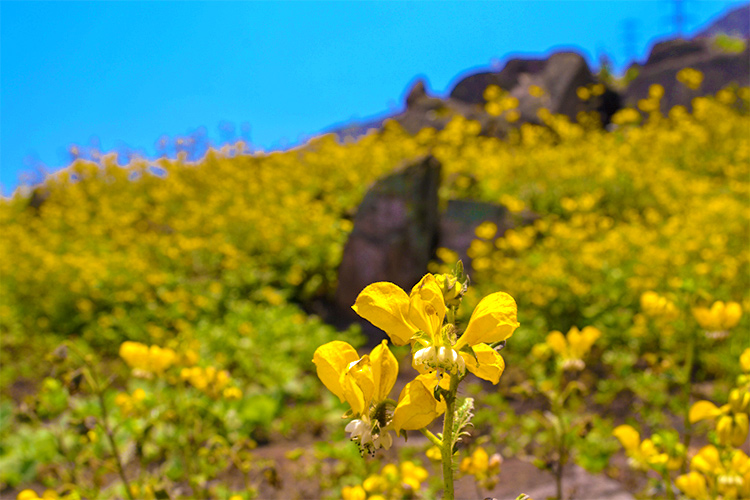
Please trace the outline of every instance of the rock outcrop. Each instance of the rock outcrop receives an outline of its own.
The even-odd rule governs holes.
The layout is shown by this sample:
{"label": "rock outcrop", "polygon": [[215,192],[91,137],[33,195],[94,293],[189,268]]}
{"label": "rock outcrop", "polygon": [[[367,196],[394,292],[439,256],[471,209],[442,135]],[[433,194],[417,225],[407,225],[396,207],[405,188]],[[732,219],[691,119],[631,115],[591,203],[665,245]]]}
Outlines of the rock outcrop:
{"label": "rock outcrop", "polygon": [[[577,97],[577,88],[592,85],[597,82],[583,57],[577,53],[567,52],[558,52],[545,59],[511,59],[500,72],[483,72],[470,75],[458,82],[449,95],[452,99],[477,105],[484,105],[485,101],[483,95],[485,89],[490,85],[495,85],[507,91],[519,101],[520,122],[538,123],[537,111],[541,108],[545,108],[554,114],[563,114],[574,120],[579,112],[595,110],[600,103],[583,101]],[[529,92],[532,85],[544,90],[544,95],[538,97]],[[605,123],[614,111],[610,111],[604,117]]]}
{"label": "rock outcrop", "polygon": [[[744,51],[728,51],[720,47],[715,40],[704,38],[689,40],[675,39],[656,44],[653,48],[646,63],[639,69],[639,74],[628,86],[623,95],[624,105],[635,108],[640,100],[648,97],[649,87],[654,84],[660,84],[664,89],[664,95],[661,101],[661,111],[665,113],[676,105],[682,105],[691,110],[691,102],[694,97],[714,94],[728,85],[733,84],[744,86],[750,85],[750,53],[746,44]],[[695,69],[703,73],[703,81],[698,89],[693,90],[677,80],[677,73],[687,67]]]}
{"label": "rock outcrop", "polygon": [[455,251],[463,262],[467,273],[471,276],[471,260],[467,253],[472,241],[476,238],[476,228],[484,222],[492,222],[498,227],[496,237],[500,237],[509,229],[530,223],[539,217],[527,210],[514,215],[505,206],[491,203],[463,199],[461,200],[449,200],[445,212],[441,214],[438,246]]}
{"label": "rock outcrop", "polygon": [[353,229],[345,246],[339,271],[335,303],[343,318],[357,319],[351,308],[361,290],[371,283],[379,281],[390,281],[408,290],[423,276],[435,247],[438,228],[438,190],[442,166],[433,156],[427,156],[408,165],[392,174],[377,181],[366,194],[356,213]]}

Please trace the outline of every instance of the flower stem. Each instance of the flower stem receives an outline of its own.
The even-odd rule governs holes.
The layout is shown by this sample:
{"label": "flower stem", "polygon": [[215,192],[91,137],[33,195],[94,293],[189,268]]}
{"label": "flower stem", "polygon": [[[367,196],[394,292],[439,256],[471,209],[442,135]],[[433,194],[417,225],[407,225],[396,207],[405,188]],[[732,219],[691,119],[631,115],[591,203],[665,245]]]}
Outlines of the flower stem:
{"label": "flower stem", "polygon": [[432,444],[441,448],[442,450],[442,441],[436,436],[426,428],[419,429],[422,433],[424,435],[429,439]]}
{"label": "flower stem", "polygon": [[[695,352],[695,334],[690,336],[687,350],[683,377],[682,384],[683,382],[684,439],[683,443],[685,448],[685,454],[689,453],[689,448],[692,435],[692,425],[689,418],[690,404],[692,388],[691,383]],[[687,460],[684,459],[681,468],[681,473],[685,474],[687,470]]]}
{"label": "flower stem", "polygon": [[126,495],[129,500],[134,500],[133,494],[126,476],[120,453],[115,440],[114,433],[108,422],[108,412],[104,394],[109,384],[102,386],[97,377],[96,371],[85,355],[78,350],[72,343],[65,343],[79,358],[85,366],[84,375],[95,394],[102,414],[99,423],[103,430],[109,442],[117,470],[124,487]]}
{"label": "flower stem", "polygon": [[457,388],[459,381],[458,375],[451,374],[450,379],[450,387],[448,392],[445,396],[446,408],[444,419],[441,454],[442,456],[442,463],[444,487],[444,500],[454,500],[453,465],[453,429]]}

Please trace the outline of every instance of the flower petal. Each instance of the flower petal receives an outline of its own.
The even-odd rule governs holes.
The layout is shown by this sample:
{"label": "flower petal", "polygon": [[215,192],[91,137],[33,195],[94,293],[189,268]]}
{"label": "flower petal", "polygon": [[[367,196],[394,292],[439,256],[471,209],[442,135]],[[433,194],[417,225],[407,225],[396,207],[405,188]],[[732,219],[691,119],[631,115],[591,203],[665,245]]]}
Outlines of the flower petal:
{"label": "flower petal", "polygon": [[433,391],[437,383],[436,375],[419,375],[411,382],[406,385],[400,394],[398,403],[394,411],[391,426],[398,433],[402,430],[415,430],[424,428],[445,411],[445,401],[438,402],[433,395]]}
{"label": "flower petal", "polygon": [[478,344],[472,347],[479,363],[468,353],[460,352],[465,362],[467,369],[476,376],[483,379],[491,382],[497,384],[504,370],[505,366],[504,360],[498,352],[486,344]]}
{"label": "flower petal", "polygon": [[676,478],[675,483],[676,487],[690,498],[701,499],[708,498],[708,492],[706,479],[703,475],[696,471],[692,471]]}
{"label": "flower petal", "polygon": [[341,375],[347,370],[350,363],[359,359],[359,356],[354,348],[346,342],[340,341],[332,341],[317,348],[314,354],[313,362],[316,366],[318,376],[327,388],[334,394],[339,397],[340,401],[344,403],[344,391],[340,381]]}
{"label": "flower petal", "polygon": [[426,274],[413,288],[409,297],[410,305],[407,316],[408,320],[419,330],[429,333],[432,337],[433,343],[435,340],[435,335],[439,334],[445,316],[446,308],[442,291],[433,274]]}
{"label": "flower petal", "polygon": [[640,436],[639,432],[629,425],[620,425],[613,430],[613,434],[620,442],[625,449],[626,450],[630,451],[638,449],[640,442]]}
{"label": "flower petal", "polygon": [[689,412],[689,420],[691,424],[701,420],[709,419],[713,419],[722,414],[722,411],[713,403],[703,400],[705,401],[699,401],[693,404]]}
{"label": "flower petal", "polygon": [[366,355],[355,364],[354,364],[345,372],[341,374],[340,381],[343,391],[344,398],[356,415],[362,415],[367,407],[368,403],[371,399],[374,388],[374,384],[372,381],[372,373],[369,364],[369,356]]}
{"label": "flower petal", "polygon": [[568,343],[565,337],[561,332],[557,331],[551,331],[547,336],[545,342],[553,351],[559,355],[567,355]]}
{"label": "flower petal", "polygon": [[396,381],[399,368],[397,360],[390,350],[387,345],[387,341],[383,340],[380,345],[376,346],[372,351],[370,355],[372,370],[373,380],[375,384],[375,392],[374,397],[377,401],[381,401],[387,398]]}
{"label": "flower petal", "polygon": [[496,292],[485,297],[481,300],[473,312],[466,330],[456,344],[455,349],[459,349],[464,345],[472,346],[481,343],[491,344],[509,338],[520,324],[517,320],[517,308],[515,300],[505,292]]}
{"label": "flower petal", "polygon": [[736,302],[728,302],[725,307],[724,310],[723,327],[727,329],[732,328],[738,324],[741,318],[742,314],[742,309],[740,304]]}
{"label": "flower petal", "polygon": [[378,282],[369,285],[359,294],[352,309],[359,315],[387,333],[395,345],[404,345],[408,343],[412,335],[418,331],[407,319],[410,305],[409,295],[393,283],[385,282]]}

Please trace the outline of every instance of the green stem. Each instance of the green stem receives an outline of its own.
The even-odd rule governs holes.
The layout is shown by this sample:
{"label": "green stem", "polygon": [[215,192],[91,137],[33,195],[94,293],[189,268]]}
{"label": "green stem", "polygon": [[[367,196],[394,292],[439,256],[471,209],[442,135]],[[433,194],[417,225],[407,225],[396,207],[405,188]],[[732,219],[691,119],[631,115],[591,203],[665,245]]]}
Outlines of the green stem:
{"label": "green stem", "polygon": [[449,392],[445,396],[446,408],[444,420],[441,455],[442,453],[442,463],[444,487],[444,500],[454,500],[453,461],[453,425],[455,413],[455,405],[457,390],[459,379],[458,375],[451,375]]}
{"label": "green stem", "polygon": [[[683,417],[684,427],[684,439],[683,443],[685,448],[685,453],[688,453],[692,435],[692,425],[689,418],[691,394],[691,385],[695,351],[695,335],[691,335],[689,341],[686,356],[683,379],[683,409],[684,413]],[[685,474],[687,470],[687,460],[683,460],[681,468],[681,474]]]}
{"label": "green stem", "polygon": [[102,415],[100,425],[108,439],[119,475],[125,489],[126,495],[129,500],[134,500],[130,486],[125,473],[124,468],[116,442],[114,438],[114,434],[108,422],[108,413],[104,395],[107,388],[101,386],[96,375],[96,371],[83,354],[71,343],[65,343],[81,360],[85,366],[84,375],[95,393],[99,404]]}
{"label": "green stem", "polygon": [[419,429],[422,433],[424,435],[433,443],[433,445],[437,446],[442,449],[442,441],[436,436],[426,428]]}
{"label": "green stem", "polygon": [[673,500],[675,499],[670,476],[668,471],[666,472],[665,472],[663,476],[663,480],[665,481],[666,495],[668,500]]}

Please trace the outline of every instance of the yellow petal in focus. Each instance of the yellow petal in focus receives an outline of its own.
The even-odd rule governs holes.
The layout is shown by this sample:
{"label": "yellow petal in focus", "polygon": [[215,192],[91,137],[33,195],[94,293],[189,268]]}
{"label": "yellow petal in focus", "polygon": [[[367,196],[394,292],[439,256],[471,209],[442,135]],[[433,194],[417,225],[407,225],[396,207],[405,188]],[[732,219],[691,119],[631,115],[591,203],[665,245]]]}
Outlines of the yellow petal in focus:
{"label": "yellow petal in focus", "polygon": [[708,401],[698,401],[691,406],[689,413],[689,419],[691,423],[694,423],[701,420],[714,419],[722,413],[720,409],[714,404]]}
{"label": "yellow petal in focus", "polygon": [[446,310],[443,293],[433,274],[426,274],[412,290],[409,298],[410,302],[407,319],[416,329],[426,332],[431,336],[431,342],[435,344],[436,338],[441,329]]}
{"label": "yellow petal in focus", "polygon": [[423,303],[430,304],[435,311],[441,316],[444,316],[446,307],[443,290],[440,285],[436,277],[432,274],[427,274],[411,289],[410,298],[419,297]]}
{"label": "yellow petal in focus", "polygon": [[398,403],[394,411],[391,425],[398,434],[401,430],[416,430],[424,428],[445,411],[445,402],[436,400],[433,395],[434,388],[437,384],[435,374],[419,376],[405,386],[400,395]]}
{"label": "yellow petal in focus", "polygon": [[354,412],[358,415],[363,414],[368,407],[373,398],[375,387],[369,355],[365,355],[358,361],[352,364],[346,372],[341,375],[340,382],[343,388],[344,397],[351,407]]}
{"label": "yellow petal in focus", "polygon": [[458,350],[465,345],[473,346],[481,343],[491,344],[508,339],[519,325],[517,319],[517,306],[515,301],[509,294],[502,292],[496,292],[485,297],[481,300],[473,312],[465,331],[456,344],[454,349]]}
{"label": "yellow petal in focus", "polygon": [[344,391],[340,381],[341,376],[348,368],[349,364],[359,359],[359,356],[354,348],[346,342],[340,341],[333,341],[319,347],[315,350],[313,361],[316,366],[318,376],[327,388],[334,394],[339,397],[340,401],[344,403]]}
{"label": "yellow petal in focus", "polygon": [[470,353],[460,352],[461,355],[464,359],[467,369],[476,376],[483,379],[491,382],[496,385],[505,368],[504,360],[498,352],[486,344],[478,344],[473,347],[474,352],[477,357],[477,361]]}
{"label": "yellow petal in focus", "polygon": [[359,315],[387,333],[395,345],[406,345],[414,333],[418,330],[407,320],[410,304],[409,296],[400,288],[393,283],[385,282],[378,282],[367,286],[358,296],[352,308]]}
{"label": "yellow petal in focus", "polygon": [[380,345],[376,346],[372,351],[370,355],[373,379],[375,386],[375,391],[374,398],[378,401],[382,401],[387,398],[397,378],[399,366],[396,359],[387,346],[387,341],[383,340]]}

